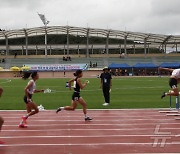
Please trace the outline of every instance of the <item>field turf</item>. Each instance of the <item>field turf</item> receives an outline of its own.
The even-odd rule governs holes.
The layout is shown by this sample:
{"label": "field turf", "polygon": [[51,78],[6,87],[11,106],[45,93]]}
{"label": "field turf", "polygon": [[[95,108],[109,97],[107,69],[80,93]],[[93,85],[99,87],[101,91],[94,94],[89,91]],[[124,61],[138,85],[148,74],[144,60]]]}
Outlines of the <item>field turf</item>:
{"label": "field turf", "polygon": [[[87,101],[88,108],[93,109],[104,109],[108,108],[112,109],[137,108],[169,108],[169,99],[168,97],[163,100],[160,99],[160,96],[163,91],[169,90],[168,81],[168,77],[131,77],[129,78],[113,78],[113,86],[111,94],[111,105],[107,107],[103,107],[102,104],[104,101],[101,89],[100,88],[100,79],[94,78],[96,79],[88,79],[91,83],[81,92],[81,96]],[[71,98],[72,92],[65,88],[65,83],[69,79],[39,79],[37,82],[37,89],[44,89],[49,88],[58,91],[57,93],[45,94],[41,93],[37,94],[34,94],[33,99],[38,105],[41,104],[47,109],[55,109],[60,106],[69,105],[71,104]],[[22,99],[24,95],[24,88],[29,80],[25,81],[21,79],[13,79],[9,82],[6,83],[6,79],[1,79],[0,84],[4,89],[4,93],[0,101],[0,109],[14,110],[25,109],[25,106]],[[85,81],[87,79],[81,79]],[[175,104],[175,100],[173,103]],[[81,108],[80,106],[77,108]]]}

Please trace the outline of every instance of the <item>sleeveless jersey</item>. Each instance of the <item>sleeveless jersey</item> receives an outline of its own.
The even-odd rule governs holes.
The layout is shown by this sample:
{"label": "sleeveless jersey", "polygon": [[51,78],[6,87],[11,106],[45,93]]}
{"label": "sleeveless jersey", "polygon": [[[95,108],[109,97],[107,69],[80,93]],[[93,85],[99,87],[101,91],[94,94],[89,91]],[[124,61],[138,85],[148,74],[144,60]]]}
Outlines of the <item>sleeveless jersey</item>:
{"label": "sleeveless jersey", "polygon": [[36,82],[35,84],[34,80],[31,80],[28,82],[28,86],[31,82],[32,83],[34,84],[28,89],[28,93],[32,95],[33,94],[35,89],[36,89]]}
{"label": "sleeveless jersey", "polygon": [[77,82],[78,78],[76,78],[74,82],[74,91],[80,93],[80,87],[78,83]]}
{"label": "sleeveless jersey", "polygon": [[172,76],[177,77],[175,78],[180,78],[180,69],[176,69],[172,72]]}

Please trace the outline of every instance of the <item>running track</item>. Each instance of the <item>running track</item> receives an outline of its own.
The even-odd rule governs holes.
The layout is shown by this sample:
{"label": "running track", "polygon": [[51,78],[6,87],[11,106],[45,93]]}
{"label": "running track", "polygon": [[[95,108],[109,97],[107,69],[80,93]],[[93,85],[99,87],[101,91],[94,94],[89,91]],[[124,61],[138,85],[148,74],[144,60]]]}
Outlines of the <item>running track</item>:
{"label": "running track", "polygon": [[[28,119],[28,128],[24,129],[19,129],[17,126],[20,120],[20,117],[26,112],[22,111],[15,111],[9,112],[1,111],[0,115],[4,117],[5,121],[2,132],[0,134],[0,140],[5,142],[5,144],[0,146],[0,154],[42,154],[108,154],[131,153],[180,153],[180,120],[175,120],[174,116],[166,116],[166,113],[159,113],[158,110],[93,110],[89,111],[89,115],[93,116],[94,120],[91,122],[85,122],[83,119],[83,115],[81,109],[73,112],[68,112],[64,111],[57,114],[53,111],[42,111],[37,115]],[[162,138],[166,139],[166,143],[164,147],[160,147]],[[153,146],[154,140],[159,138],[159,144]]]}

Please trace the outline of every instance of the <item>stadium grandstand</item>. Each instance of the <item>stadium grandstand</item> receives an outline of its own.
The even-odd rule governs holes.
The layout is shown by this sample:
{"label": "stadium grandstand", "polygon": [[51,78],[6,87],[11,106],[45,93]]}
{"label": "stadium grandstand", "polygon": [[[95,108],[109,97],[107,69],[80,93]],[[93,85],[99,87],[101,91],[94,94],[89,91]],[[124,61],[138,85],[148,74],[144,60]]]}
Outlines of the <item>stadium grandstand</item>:
{"label": "stadium grandstand", "polygon": [[[179,62],[179,58],[178,54],[180,47],[180,36],[172,35],[153,34],[147,33],[134,32],[113,30],[107,29],[101,29],[85,28],[65,26],[49,26],[47,27],[42,27],[32,28],[13,30],[0,30],[0,40],[1,62],[0,66],[7,69],[12,66],[22,66],[25,64],[41,64],[74,63],[86,63],[94,67],[102,68],[113,63],[126,63],[131,66],[134,66],[137,62],[148,63],[153,63],[159,66],[160,65],[165,62]],[[65,57],[69,57],[72,59],[68,61],[63,61]]]}

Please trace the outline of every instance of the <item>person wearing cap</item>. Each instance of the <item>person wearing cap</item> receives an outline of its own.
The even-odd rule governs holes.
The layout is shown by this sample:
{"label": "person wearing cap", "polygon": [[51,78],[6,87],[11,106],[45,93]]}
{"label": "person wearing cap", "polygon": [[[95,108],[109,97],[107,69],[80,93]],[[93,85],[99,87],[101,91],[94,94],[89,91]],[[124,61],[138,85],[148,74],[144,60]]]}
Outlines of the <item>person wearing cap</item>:
{"label": "person wearing cap", "polygon": [[109,74],[109,69],[108,67],[104,67],[103,72],[100,76],[101,80],[101,85],[100,85],[103,91],[104,98],[105,100],[105,104],[104,102],[103,106],[108,106],[110,102],[110,93],[112,85],[112,78],[110,72]]}

